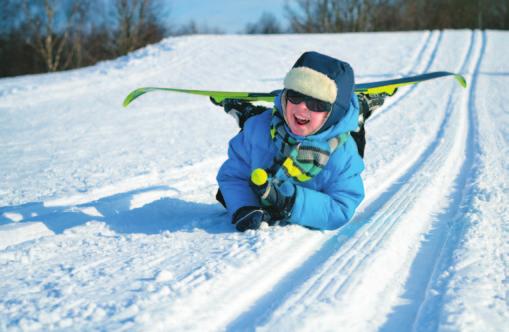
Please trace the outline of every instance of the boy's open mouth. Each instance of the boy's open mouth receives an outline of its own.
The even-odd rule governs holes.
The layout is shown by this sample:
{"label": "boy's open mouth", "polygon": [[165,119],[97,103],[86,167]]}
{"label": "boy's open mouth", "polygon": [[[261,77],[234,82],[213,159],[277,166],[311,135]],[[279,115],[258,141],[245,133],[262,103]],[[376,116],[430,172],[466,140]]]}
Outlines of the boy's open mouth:
{"label": "boy's open mouth", "polygon": [[309,119],[295,115],[294,116],[295,122],[299,125],[305,125],[310,122],[310,119]]}

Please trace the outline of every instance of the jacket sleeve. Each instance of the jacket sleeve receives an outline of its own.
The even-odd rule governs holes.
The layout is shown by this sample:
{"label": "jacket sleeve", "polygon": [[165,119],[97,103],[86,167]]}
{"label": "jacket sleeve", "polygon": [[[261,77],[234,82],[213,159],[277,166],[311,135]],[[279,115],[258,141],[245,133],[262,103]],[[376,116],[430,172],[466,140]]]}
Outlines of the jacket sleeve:
{"label": "jacket sleeve", "polygon": [[217,180],[226,203],[226,205],[230,218],[236,210],[244,206],[259,206],[258,198],[250,187],[250,172],[251,174],[250,160],[251,146],[248,141],[246,131],[240,131],[235,137],[230,140],[228,152],[228,158],[221,167],[217,176]]}
{"label": "jacket sleeve", "polygon": [[332,174],[327,184],[325,185],[323,190],[319,191],[297,185],[296,199],[292,211],[289,222],[323,230],[330,230],[338,228],[350,220],[354,213],[357,207],[364,198],[364,189],[362,180],[360,174],[364,169],[364,165],[363,161],[357,153],[352,153],[348,159],[339,167],[334,170],[337,174]]}

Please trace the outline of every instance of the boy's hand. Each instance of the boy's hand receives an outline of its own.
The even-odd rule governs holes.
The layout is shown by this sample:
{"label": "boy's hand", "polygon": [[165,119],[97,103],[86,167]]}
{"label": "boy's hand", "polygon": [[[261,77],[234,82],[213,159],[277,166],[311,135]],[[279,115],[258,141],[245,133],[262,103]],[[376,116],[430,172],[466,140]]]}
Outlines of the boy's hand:
{"label": "boy's hand", "polygon": [[265,210],[263,208],[252,206],[247,206],[239,208],[234,214],[232,218],[232,222],[235,226],[237,230],[243,232],[250,229],[255,230],[261,226],[262,222],[266,222],[270,225],[272,221],[271,215]]}
{"label": "boy's hand", "polygon": [[366,120],[370,117],[373,111],[374,111],[383,105],[386,97],[388,97],[387,93],[376,94],[364,94],[362,93],[358,95],[360,110],[360,117],[359,122],[362,126]]}
{"label": "boy's hand", "polygon": [[235,119],[240,128],[243,128],[245,121],[252,116],[259,114],[265,111],[267,107],[259,106],[255,106],[249,102],[237,99],[225,99],[220,103],[216,101],[213,97],[210,97],[211,102],[216,105],[224,107],[224,111]]}
{"label": "boy's hand", "polygon": [[223,106],[226,113],[233,117],[236,121],[240,128],[243,128],[244,123],[247,119],[246,115],[248,114],[249,109],[253,108],[253,105],[247,102],[242,101],[234,99],[225,99],[223,102]]}
{"label": "boy's hand", "polygon": [[269,208],[271,213],[276,220],[282,220],[286,219],[291,215],[291,211],[295,202],[296,192],[296,187],[294,183],[288,179],[281,181],[274,178],[269,178],[264,169],[255,169],[252,173],[251,180],[254,190],[260,197],[261,202]]}

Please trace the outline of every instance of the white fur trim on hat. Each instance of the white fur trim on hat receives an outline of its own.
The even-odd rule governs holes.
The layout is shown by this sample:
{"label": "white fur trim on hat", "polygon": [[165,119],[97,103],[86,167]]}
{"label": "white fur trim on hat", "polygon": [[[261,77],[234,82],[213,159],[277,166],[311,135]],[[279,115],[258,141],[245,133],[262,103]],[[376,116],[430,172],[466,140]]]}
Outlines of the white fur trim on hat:
{"label": "white fur trim on hat", "polygon": [[322,73],[307,67],[295,67],[289,71],[284,80],[284,86],[286,89],[290,89],[326,102],[332,103],[336,100],[337,94],[337,88],[335,82],[326,75]]}

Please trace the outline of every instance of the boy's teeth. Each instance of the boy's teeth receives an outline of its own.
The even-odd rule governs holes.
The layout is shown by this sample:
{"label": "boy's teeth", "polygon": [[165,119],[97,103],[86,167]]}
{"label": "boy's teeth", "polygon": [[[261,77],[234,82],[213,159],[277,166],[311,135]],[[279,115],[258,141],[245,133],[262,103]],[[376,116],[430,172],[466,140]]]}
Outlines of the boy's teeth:
{"label": "boy's teeth", "polygon": [[307,124],[309,121],[309,119],[301,118],[297,116],[295,116],[296,122],[301,125]]}

